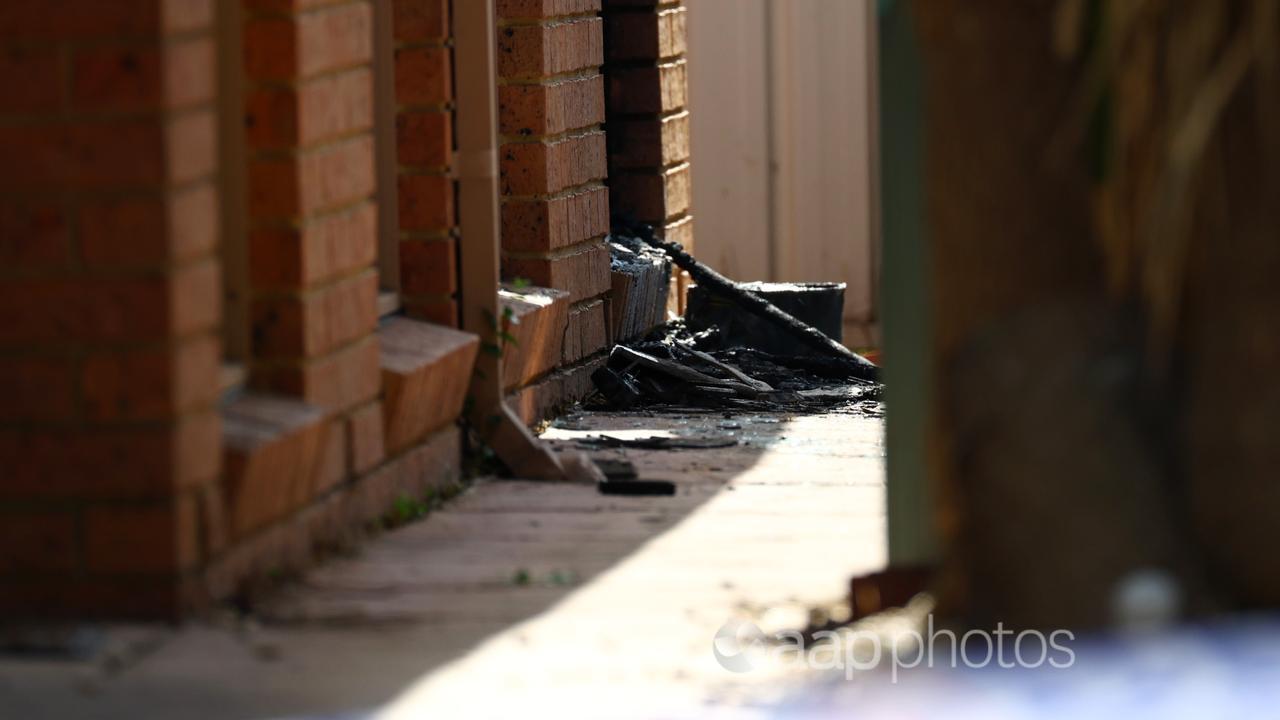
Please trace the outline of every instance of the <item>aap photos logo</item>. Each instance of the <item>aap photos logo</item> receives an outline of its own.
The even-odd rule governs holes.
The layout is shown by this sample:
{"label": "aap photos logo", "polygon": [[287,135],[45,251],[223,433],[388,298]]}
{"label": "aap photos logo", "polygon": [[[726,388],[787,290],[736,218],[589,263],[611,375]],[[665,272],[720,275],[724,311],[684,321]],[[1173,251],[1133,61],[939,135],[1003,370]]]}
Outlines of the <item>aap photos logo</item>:
{"label": "aap photos logo", "polygon": [[768,667],[799,666],[815,670],[843,670],[850,679],[855,672],[889,666],[893,683],[897,682],[899,671],[922,667],[977,668],[987,667],[1036,669],[1045,666],[1056,669],[1072,667],[1076,654],[1069,644],[1076,639],[1071,631],[1062,629],[1045,634],[1035,630],[1014,631],[997,622],[995,629],[971,629],[959,633],[947,628],[935,628],[934,617],[930,613],[925,627],[881,628],[882,632],[854,628],[818,631],[809,636],[790,629],[768,635],[750,621],[730,619],[716,631],[712,644],[713,657],[721,667],[733,673],[746,673]]}
{"label": "aap photos logo", "polygon": [[745,673],[755,668],[747,654],[762,647],[767,638],[761,629],[753,623],[731,619],[718,629],[714,637],[712,647],[714,657],[721,667],[735,673]]}

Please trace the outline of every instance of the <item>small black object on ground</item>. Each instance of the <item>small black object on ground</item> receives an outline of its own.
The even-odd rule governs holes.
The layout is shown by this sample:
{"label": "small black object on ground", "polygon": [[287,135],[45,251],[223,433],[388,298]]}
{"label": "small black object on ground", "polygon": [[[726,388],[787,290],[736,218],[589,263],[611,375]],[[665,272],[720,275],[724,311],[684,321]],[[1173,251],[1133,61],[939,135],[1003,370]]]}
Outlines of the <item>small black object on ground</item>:
{"label": "small black object on ground", "polygon": [[616,481],[610,480],[597,483],[598,492],[605,495],[624,496],[674,496],[677,488],[673,482],[661,480],[632,480]]}

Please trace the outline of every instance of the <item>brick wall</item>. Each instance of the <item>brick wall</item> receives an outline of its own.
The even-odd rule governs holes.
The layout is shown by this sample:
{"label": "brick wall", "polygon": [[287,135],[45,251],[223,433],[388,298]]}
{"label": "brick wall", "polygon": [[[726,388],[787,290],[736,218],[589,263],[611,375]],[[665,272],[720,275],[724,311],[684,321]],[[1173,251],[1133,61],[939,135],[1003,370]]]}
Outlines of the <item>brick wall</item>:
{"label": "brick wall", "polygon": [[[606,141],[604,131],[603,29],[599,0],[497,0],[499,23],[497,31],[501,149],[503,278],[525,278],[537,286],[565,291],[570,304],[558,364],[575,365],[603,350],[606,339],[605,295],[610,289],[609,252],[603,239],[609,230],[609,195],[603,182],[607,174]],[[573,399],[562,384],[550,393]]]}
{"label": "brick wall", "polygon": [[[227,541],[213,553],[204,576],[210,596],[226,595],[247,580],[307,561],[311,547],[332,542],[385,514],[396,500],[458,479],[461,443],[455,422],[461,410],[479,339],[445,326],[456,325],[450,74],[448,0],[395,0],[390,6],[392,64],[375,64],[375,9],[371,0],[243,0],[248,168],[252,342],[251,391],[224,405],[225,488],[222,494]],[[408,317],[380,318],[376,198],[395,194],[395,243],[380,250],[397,253],[401,298]],[[395,142],[394,188],[377,188],[375,136]],[[391,87],[394,133],[375,133],[377,87]],[[376,72],[391,72],[390,83],[375,76]]]}
{"label": "brick wall", "polygon": [[332,3],[312,0],[243,0],[246,13],[243,33],[248,157],[248,209],[250,230],[252,386],[296,397],[331,411],[359,410],[378,393],[377,344],[372,335],[377,318],[376,227],[374,152],[373,142],[372,7],[368,0]]}
{"label": "brick wall", "polygon": [[13,0],[0,5],[0,157],[6,158],[0,177],[0,524],[0,612],[85,613],[127,602],[146,614],[168,614],[176,607],[200,554],[200,508],[218,474],[219,266],[216,259],[217,231],[215,76],[212,2]]}
{"label": "brick wall", "polygon": [[457,241],[453,157],[454,151],[453,136],[452,46],[449,0],[393,0],[393,34],[395,49],[396,158],[398,169],[400,288],[406,314],[440,324],[457,327]]}
{"label": "brick wall", "polygon": [[[604,0],[606,60],[609,186],[612,214],[652,225],[664,236],[693,250],[690,166],[690,135],[687,84],[687,48],[686,11],[681,0]],[[687,273],[673,278],[678,298],[683,298],[683,289],[688,283]],[[683,299],[678,299],[672,309],[683,310]]]}
{"label": "brick wall", "polygon": [[[10,0],[0,6],[0,141],[0,326],[0,613],[169,617],[241,589],[248,580],[307,562],[316,546],[336,542],[385,513],[396,500],[458,479],[462,447],[457,426],[479,340],[456,329],[458,236],[454,193],[452,51],[449,0],[390,0],[394,63],[376,62],[373,0],[238,0],[239,15],[218,16],[216,0]],[[503,302],[521,322],[508,328],[521,341],[506,362],[520,412],[531,421],[586,393],[606,342],[610,291],[608,149],[605,134],[605,29],[599,0],[498,0],[504,277],[543,287],[506,290]],[[679,112],[637,112],[620,119],[659,128],[659,155],[612,161],[621,177],[687,173]],[[402,316],[379,318],[379,198],[393,198]],[[225,390],[222,297],[247,298],[246,384]],[[395,139],[395,172],[378,174],[376,138]],[[375,111],[379,88],[393,87],[391,133]],[[666,17],[666,9],[627,7],[637,19]],[[685,217],[663,206],[653,212],[675,228]],[[241,82],[217,76],[219,50]],[[653,93],[646,81],[633,79],[627,92]],[[644,130],[636,130],[627,147],[643,148]]]}

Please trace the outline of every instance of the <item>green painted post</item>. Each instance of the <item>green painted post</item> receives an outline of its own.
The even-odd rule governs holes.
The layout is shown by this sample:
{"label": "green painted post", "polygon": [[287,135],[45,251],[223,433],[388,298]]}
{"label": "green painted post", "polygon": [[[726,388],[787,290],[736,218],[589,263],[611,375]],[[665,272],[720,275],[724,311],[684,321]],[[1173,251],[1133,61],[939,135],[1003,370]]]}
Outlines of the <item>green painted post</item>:
{"label": "green painted post", "polygon": [[882,247],[881,299],[887,411],[886,430],[889,566],[894,567],[935,563],[940,555],[934,520],[934,507],[927,467],[927,427],[931,398],[932,362],[930,304],[930,263],[925,222],[923,171],[923,79],[909,4],[895,0],[879,0],[878,69]]}

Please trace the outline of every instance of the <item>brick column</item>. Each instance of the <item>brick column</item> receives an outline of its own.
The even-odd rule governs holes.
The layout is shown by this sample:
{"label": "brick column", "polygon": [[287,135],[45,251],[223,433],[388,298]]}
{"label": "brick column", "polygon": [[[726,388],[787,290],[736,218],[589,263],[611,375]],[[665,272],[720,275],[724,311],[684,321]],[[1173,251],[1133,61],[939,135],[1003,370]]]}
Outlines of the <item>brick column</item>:
{"label": "brick column", "polygon": [[603,183],[607,173],[606,144],[601,124],[604,119],[604,83],[599,69],[603,61],[603,24],[598,15],[600,0],[498,0],[498,53],[503,213],[503,278],[524,277],[539,286],[568,291],[571,304],[561,362],[574,363],[600,350],[605,344],[604,294],[610,289],[609,252],[603,238],[608,232],[608,192]]}
{"label": "brick column", "polygon": [[452,327],[458,326],[455,185],[452,175],[454,149],[453,140],[452,44],[449,0],[393,0],[393,32],[395,47],[396,148],[398,175],[400,285],[403,307],[409,316]]}
{"label": "brick column", "polygon": [[174,616],[184,602],[185,581],[200,561],[199,511],[219,473],[218,377],[221,354],[216,172],[215,67],[213,0],[57,0],[11,0],[0,5],[0,156],[6,159],[0,178],[0,490],[0,614]]}
{"label": "brick column", "polygon": [[249,195],[252,364],[251,381],[255,387],[294,396],[332,412],[359,409],[377,396],[379,385],[378,345],[373,333],[377,319],[376,227],[374,149],[373,145],[372,8],[370,1],[322,2],[315,0],[243,0]]}
{"label": "brick column", "polygon": [[[609,187],[613,214],[651,224],[667,238],[693,248],[690,166],[690,133],[687,91],[685,8],[680,0],[605,0],[607,64],[605,70],[608,86]],[[680,297],[688,275],[680,274]]]}

